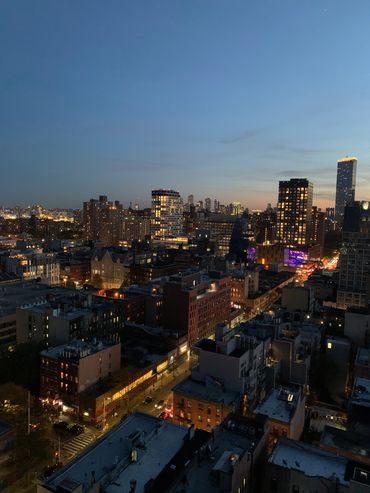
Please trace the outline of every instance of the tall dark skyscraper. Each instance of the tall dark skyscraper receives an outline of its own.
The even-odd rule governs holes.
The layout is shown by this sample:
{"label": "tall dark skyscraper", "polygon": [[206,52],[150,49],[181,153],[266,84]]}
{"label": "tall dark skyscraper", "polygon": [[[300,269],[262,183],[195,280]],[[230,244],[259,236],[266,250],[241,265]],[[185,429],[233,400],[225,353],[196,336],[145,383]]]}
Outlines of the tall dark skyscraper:
{"label": "tall dark skyscraper", "polygon": [[336,220],[340,228],[342,227],[345,205],[354,203],[355,197],[356,178],[357,162],[357,157],[346,157],[337,161],[337,172],[336,193],[335,210]]}
{"label": "tall dark skyscraper", "polygon": [[277,215],[277,240],[281,243],[288,247],[302,247],[306,246],[310,243],[312,236],[312,215],[313,187],[312,183],[303,178],[293,178],[288,181],[280,181],[279,184],[278,210]]}
{"label": "tall dark skyscraper", "polygon": [[368,306],[370,287],[370,205],[368,201],[355,202],[345,207],[343,222],[342,241],[342,245],[340,257],[339,282],[337,297],[337,307],[344,309],[351,307],[364,307]]}

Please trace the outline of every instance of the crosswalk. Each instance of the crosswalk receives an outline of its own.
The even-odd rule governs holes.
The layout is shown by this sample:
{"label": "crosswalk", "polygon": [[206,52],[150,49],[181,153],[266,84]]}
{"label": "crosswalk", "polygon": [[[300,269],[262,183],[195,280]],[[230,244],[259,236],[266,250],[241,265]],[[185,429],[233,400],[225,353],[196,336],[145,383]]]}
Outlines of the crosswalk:
{"label": "crosswalk", "polygon": [[94,438],[93,435],[87,433],[83,433],[83,434],[76,436],[63,446],[62,453],[66,455],[73,456],[77,454],[84,449],[92,442]]}

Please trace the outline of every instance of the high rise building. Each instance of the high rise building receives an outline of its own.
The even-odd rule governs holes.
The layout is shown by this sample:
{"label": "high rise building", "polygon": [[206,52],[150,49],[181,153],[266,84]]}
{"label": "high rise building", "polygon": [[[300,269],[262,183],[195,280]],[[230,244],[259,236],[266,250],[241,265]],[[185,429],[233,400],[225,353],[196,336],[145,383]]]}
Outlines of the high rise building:
{"label": "high rise building", "polygon": [[207,211],[211,211],[211,200],[210,198],[206,198],[205,201],[205,208]]}
{"label": "high rise building", "polygon": [[182,199],[178,191],[170,190],[161,189],[152,191],[151,229],[151,234],[152,238],[159,239],[172,238],[181,236],[183,229],[183,210]]}
{"label": "high rise building", "polygon": [[194,196],[195,195],[192,194],[188,195],[187,203],[189,205],[187,206],[194,205]]}
{"label": "high rise building", "polygon": [[369,202],[356,202],[352,205],[346,205],[343,218],[342,245],[340,259],[339,282],[337,296],[337,308],[358,307],[367,307],[370,296],[370,207]]}
{"label": "high rise building", "polygon": [[123,208],[119,201],[112,202],[107,200],[107,196],[99,196],[99,199],[91,199],[83,204],[83,225],[85,237],[86,240],[96,241],[100,242],[103,246],[109,246],[118,245],[123,236]]}
{"label": "high rise building", "polygon": [[303,178],[293,178],[288,181],[280,181],[279,184],[278,210],[277,215],[277,240],[286,246],[293,247],[305,247],[310,243],[312,236],[312,215],[313,187],[312,183]]}
{"label": "high rise building", "polygon": [[357,164],[357,157],[346,157],[337,161],[337,172],[336,193],[335,210],[337,225],[341,228],[343,221],[344,210],[346,205],[354,203],[355,197],[356,176]]}
{"label": "high rise building", "polygon": [[325,235],[325,213],[320,210],[317,206],[312,206],[312,240],[314,244],[320,245],[320,258],[323,251]]}
{"label": "high rise building", "polygon": [[150,234],[151,214],[151,209],[146,209],[140,210],[132,209],[128,209],[125,215],[124,222],[124,239],[128,245],[131,245],[133,241],[137,240],[140,241],[144,240],[148,235],[148,238]]}

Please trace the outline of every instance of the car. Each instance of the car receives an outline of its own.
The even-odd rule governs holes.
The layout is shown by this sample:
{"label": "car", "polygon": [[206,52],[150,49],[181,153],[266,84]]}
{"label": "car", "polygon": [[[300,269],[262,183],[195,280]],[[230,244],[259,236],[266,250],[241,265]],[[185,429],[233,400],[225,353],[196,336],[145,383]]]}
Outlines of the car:
{"label": "car", "polygon": [[163,409],[164,405],[165,405],[165,401],[163,400],[158,401],[155,405],[155,408],[158,409]]}
{"label": "car", "polygon": [[84,431],[84,426],[82,425],[77,424],[73,424],[68,427],[68,431],[73,434],[78,435],[82,434]]}
{"label": "car", "polygon": [[60,421],[53,424],[53,426],[54,430],[60,432],[64,432],[68,431],[69,426],[68,422],[64,421]]}
{"label": "car", "polygon": [[149,404],[153,401],[153,398],[152,397],[148,395],[148,397],[147,395],[143,401],[143,403],[144,405]]}
{"label": "car", "polygon": [[162,411],[158,416],[158,418],[165,420],[167,418],[167,414],[166,411]]}

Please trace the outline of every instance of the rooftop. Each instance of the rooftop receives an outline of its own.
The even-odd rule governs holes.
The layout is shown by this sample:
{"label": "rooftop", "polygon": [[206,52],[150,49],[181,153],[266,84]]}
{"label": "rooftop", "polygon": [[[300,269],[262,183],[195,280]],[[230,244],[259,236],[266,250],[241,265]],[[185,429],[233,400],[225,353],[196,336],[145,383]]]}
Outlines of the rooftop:
{"label": "rooftop", "polygon": [[279,440],[270,457],[268,462],[279,466],[283,468],[296,470],[301,472],[308,477],[317,477],[329,479],[337,479],[341,485],[348,485],[345,477],[347,465],[347,460],[308,444],[294,440],[285,438]]}
{"label": "rooftop", "polygon": [[325,426],[319,442],[323,447],[328,446],[328,447],[338,449],[338,454],[340,454],[340,449],[346,452],[350,452],[356,455],[362,456],[365,458],[370,459],[370,445],[368,437],[364,435],[350,431],[336,428],[329,426]]}
{"label": "rooftop", "polygon": [[366,407],[370,407],[370,380],[363,378],[357,377],[355,380],[352,394],[351,399],[352,404],[356,404],[357,405]]}
{"label": "rooftop", "polygon": [[41,352],[41,356],[43,356],[54,359],[58,359],[62,357],[69,359],[78,360],[88,356],[102,351],[117,344],[121,343],[117,341],[102,341],[90,342],[78,340],[75,340],[65,344],[54,347],[51,347]]}
{"label": "rooftop", "polygon": [[[188,482],[187,489],[187,493],[204,493],[225,491],[218,482],[217,477],[218,473],[222,472],[227,474],[232,472],[233,467],[239,462],[246,453],[252,453],[262,438],[264,434],[263,428],[254,421],[247,418],[237,419],[233,416],[219,429],[214,431],[214,438],[198,461],[194,462],[187,471],[186,478]],[[247,475],[249,471],[242,471]]]}
{"label": "rooftop", "polygon": [[356,366],[370,366],[370,350],[367,348],[359,348],[357,352],[355,363]]}
{"label": "rooftop", "polygon": [[173,391],[177,393],[195,397],[206,401],[223,403],[228,406],[232,406],[240,400],[242,396],[239,392],[234,391],[224,390],[223,386],[213,379],[209,379],[206,383],[193,380],[190,376],[182,381],[173,388]]}
{"label": "rooftop", "polygon": [[45,303],[48,296],[52,295],[69,294],[75,293],[75,291],[60,287],[52,287],[48,285],[40,283],[35,280],[35,281],[16,282],[7,284],[0,287],[0,316],[5,316],[14,314],[18,306],[19,307],[39,303]]}
{"label": "rooftop", "polygon": [[291,420],[296,409],[300,396],[299,391],[292,390],[285,388],[279,388],[272,391],[265,401],[260,404],[255,410],[255,414],[261,414],[278,421],[289,423]]}
{"label": "rooftop", "polygon": [[103,486],[106,493],[118,493],[130,491],[131,481],[136,481],[135,493],[142,493],[146,484],[156,478],[183,446],[188,433],[188,429],[142,413],[135,413],[129,417],[68,464],[44,482],[42,486],[55,493],[63,482],[67,481],[77,485],[82,484],[82,493],[91,492],[91,482],[92,478]]}

